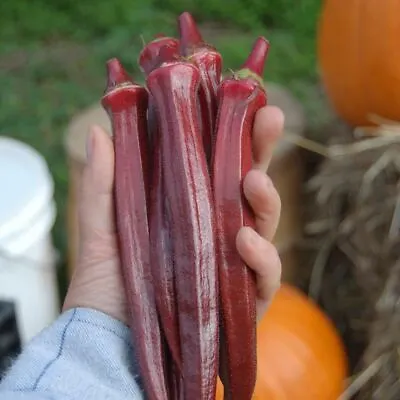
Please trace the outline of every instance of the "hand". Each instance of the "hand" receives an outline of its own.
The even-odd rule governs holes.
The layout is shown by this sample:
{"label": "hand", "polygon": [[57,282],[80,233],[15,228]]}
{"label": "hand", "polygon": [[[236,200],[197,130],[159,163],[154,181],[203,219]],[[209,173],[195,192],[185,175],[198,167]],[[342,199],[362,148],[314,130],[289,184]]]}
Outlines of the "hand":
{"label": "hand", "polygon": [[281,278],[281,261],[276,247],[271,243],[276,232],[280,218],[281,204],[280,197],[271,180],[266,173],[271,160],[274,147],[283,130],[284,116],[279,108],[268,106],[258,111],[254,125],[253,138],[254,167],[244,179],[244,193],[256,216],[256,231],[248,227],[241,228],[237,236],[237,248],[244,261],[256,273],[257,285],[257,319],[261,319],[280,284]]}
{"label": "hand", "polygon": [[[63,311],[76,307],[85,307],[95,309],[128,324],[127,306],[122,279],[117,243],[113,206],[114,151],[112,142],[107,133],[98,127],[93,127],[88,137],[87,145],[88,161],[83,173],[79,207],[80,242],[79,261],[71,281],[64,304]],[[258,297],[257,302],[257,316],[261,318],[280,283],[281,266],[279,256],[275,247],[271,243],[278,224],[280,212],[280,198],[266,172],[272,155],[272,151],[277,139],[281,133],[283,125],[283,114],[277,107],[268,106],[257,112],[253,135],[254,156],[255,166],[246,177],[244,183],[244,192],[256,216],[256,231],[246,227],[239,231],[237,237],[237,248],[243,259],[257,274]]]}

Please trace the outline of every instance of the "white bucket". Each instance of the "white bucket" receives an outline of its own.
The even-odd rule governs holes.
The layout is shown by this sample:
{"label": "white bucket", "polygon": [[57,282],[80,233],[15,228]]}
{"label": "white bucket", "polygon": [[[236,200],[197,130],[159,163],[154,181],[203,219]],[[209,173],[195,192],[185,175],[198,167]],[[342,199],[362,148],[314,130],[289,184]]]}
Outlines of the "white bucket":
{"label": "white bucket", "polygon": [[56,253],[53,247],[50,234],[56,215],[56,209],[53,199],[54,184],[46,163],[42,156],[29,146],[21,142],[5,137],[0,137],[0,300],[13,301],[16,309],[18,328],[22,344],[24,344],[52,322],[57,316],[59,312],[59,305],[56,275]]}

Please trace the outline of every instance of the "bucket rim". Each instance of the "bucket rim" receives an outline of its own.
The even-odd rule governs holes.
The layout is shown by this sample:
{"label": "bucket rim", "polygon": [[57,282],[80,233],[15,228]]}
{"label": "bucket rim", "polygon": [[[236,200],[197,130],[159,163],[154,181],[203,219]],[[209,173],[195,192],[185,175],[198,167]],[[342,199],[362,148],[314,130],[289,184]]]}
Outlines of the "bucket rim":
{"label": "bucket rim", "polygon": [[38,151],[28,144],[16,139],[0,135],[0,145],[5,147],[9,146],[10,150],[19,151],[34,161],[39,172],[43,178],[40,186],[34,195],[31,199],[27,199],[26,203],[18,212],[11,215],[0,223],[0,248],[7,247],[7,243],[11,241],[17,236],[21,234],[37,217],[45,208],[49,206],[53,200],[54,190],[54,182],[45,159]]}

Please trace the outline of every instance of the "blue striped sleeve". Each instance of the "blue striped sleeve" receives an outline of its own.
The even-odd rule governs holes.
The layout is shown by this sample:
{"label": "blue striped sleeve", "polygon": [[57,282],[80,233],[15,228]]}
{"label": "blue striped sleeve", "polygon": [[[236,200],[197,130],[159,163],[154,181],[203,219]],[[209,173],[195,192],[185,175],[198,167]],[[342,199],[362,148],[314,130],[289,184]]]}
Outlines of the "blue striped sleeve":
{"label": "blue striped sleeve", "polygon": [[0,383],[0,399],[5,400],[45,400],[49,399],[60,400],[67,400],[142,399],[138,369],[130,339],[130,333],[128,327],[108,316],[100,312],[84,308],[77,308],[64,313],[49,327],[43,331],[28,344]]}

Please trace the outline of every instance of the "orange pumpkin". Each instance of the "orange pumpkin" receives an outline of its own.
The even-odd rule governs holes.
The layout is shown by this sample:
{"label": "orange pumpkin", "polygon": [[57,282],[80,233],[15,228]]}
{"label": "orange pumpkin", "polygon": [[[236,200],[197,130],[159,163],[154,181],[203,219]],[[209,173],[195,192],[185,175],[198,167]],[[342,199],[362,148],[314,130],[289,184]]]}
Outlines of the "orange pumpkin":
{"label": "orange pumpkin", "polygon": [[[253,400],[337,400],[343,389],[343,385],[347,372],[347,360],[343,345],[333,325],[319,308],[298,290],[291,286],[284,284],[278,292],[264,318],[259,324],[257,333],[258,347],[258,376]],[[223,400],[223,388],[221,382],[218,382],[216,400]]]}
{"label": "orange pumpkin", "polygon": [[399,50],[400,26],[400,2],[396,0],[325,0],[320,20],[318,36],[318,55],[322,80],[329,98],[337,112],[341,117],[353,126],[372,125],[368,115],[373,114],[392,120],[400,121],[400,54]]}

